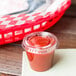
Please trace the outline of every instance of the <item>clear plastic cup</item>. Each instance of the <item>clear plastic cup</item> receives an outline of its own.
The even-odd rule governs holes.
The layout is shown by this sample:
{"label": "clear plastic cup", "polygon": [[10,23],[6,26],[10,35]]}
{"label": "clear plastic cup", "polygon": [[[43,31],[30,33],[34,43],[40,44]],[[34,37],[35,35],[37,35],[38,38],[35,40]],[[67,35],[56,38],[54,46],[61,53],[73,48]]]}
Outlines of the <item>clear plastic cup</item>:
{"label": "clear plastic cup", "polygon": [[23,47],[26,51],[27,56],[30,64],[31,68],[36,71],[41,71],[39,72],[44,71],[45,71],[51,68],[53,63],[54,53],[55,50],[57,45],[57,40],[56,36],[51,33],[47,32],[35,32],[30,34],[29,34],[24,37],[22,44]]}

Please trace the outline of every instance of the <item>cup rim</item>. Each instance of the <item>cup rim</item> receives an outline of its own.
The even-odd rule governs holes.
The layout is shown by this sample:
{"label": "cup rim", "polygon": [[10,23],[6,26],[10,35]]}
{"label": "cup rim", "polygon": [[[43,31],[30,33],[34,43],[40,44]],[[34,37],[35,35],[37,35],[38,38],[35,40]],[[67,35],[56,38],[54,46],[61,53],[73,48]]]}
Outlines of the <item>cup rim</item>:
{"label": "cup rim", "polygon": [[[28,47],[33,48],[36,49],[34,48],[38,49],[43,48],[41,49],[46,49],[50,47],[51,48],[56,47],[58,42],[58,40],[56,36],[52,33],[48,32],[38,31],[39,32],[34,32],[26,35],[23,40],[22,45],[24,45],[25,48],[25,46]],[[38,47],[30,45],[27,41],[27,39],[33,35],[35,36],[36,34],[40,34],[40,33],[44,34],[45,32],[45,34],[50,36],[56,40],[54,41],[56,41],[54,45],[51,46],[51,44],[45,45],[47,46]]]}

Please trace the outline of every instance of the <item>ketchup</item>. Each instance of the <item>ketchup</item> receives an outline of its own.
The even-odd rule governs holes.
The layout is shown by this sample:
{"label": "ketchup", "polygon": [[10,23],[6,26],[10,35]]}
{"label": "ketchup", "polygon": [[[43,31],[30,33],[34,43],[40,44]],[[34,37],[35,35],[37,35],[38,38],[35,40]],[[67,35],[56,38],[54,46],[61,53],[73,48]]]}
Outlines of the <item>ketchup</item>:
{"label": "ketchup", "polygon": [[[36,71],[45,71],[45,70],[48,70],[52,66],[52,63],[53,63],[54,50],[49,49],[50,52],[47,52],[47,53],[42,53],[42,54],[41,53],[39,54],[39,53],[33,53],[33,52],[29,52],[29,49],[26,50],[27,55],[32,69]],[[40,48],[40,47],[45,47],[45,46],[48,46],[49,44],[51,44],[51,43],[54,44],[55,40],[53,38],[44,37],[44,36],[34,36],[34,37],[29,38],[28,43],[29,43],[29,45],[33,46],[32,46],[37,48],[37,47]],[[44,49],[42,51],[44,51]],[[50,48],[51,46],[49,48]],[[52,42],[53,41],[53,42]],[[46,49],[47,50],[47,49]],[[51,51],[50,50],[51,50]]]}

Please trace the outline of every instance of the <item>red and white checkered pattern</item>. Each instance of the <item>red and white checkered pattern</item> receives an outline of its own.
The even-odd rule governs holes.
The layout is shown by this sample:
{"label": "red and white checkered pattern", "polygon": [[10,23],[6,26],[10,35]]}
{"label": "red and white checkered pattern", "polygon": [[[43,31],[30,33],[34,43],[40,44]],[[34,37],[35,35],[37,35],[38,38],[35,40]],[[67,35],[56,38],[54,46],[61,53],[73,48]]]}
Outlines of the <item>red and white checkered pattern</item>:
{"label": "red and white checkered pattern", "polygon": [[[9,15],[4,16],[0,17],[0,45],[3,44],[4,44],[17,41],[23,39],[24,35],[27,33],[33,32],[36,31],[44,30],[50,27],[56,23],[61,17],[64,13],[66,9],[70,6],[71,2],[70,0],[56,0],[56,3],[51,5],[52,6],[48,6],[50,7],[44,12],[46,13],[41,13],[41,12],[33,14],[29,15],[31,14],[23,14]],[[50,18],[52,21],[51,20],[50,25],[49,22]],[[54,18],[57,16],[58,16],[58,18]],[[60,2],[57,2],[58,1]]]}

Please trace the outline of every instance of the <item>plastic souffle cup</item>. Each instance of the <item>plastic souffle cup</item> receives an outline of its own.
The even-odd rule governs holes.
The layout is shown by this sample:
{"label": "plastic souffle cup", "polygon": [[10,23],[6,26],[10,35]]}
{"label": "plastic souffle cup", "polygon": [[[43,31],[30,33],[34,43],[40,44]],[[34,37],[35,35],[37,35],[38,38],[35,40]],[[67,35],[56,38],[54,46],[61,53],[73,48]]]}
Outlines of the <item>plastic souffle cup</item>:
{"label": "plastic souffle cup", "polygon": [[24,37],[22,44],[23,48],[27,51],[26,52],[28,59],[29,62],[31,67],[33,70],[41,72],[41,71],[45,71],[51,68],[53,63],[54,52],[56,48],[57,44],[57,40],[56,36],[51,33],[47,32],[35,32],[30,34],[29,34]]}

